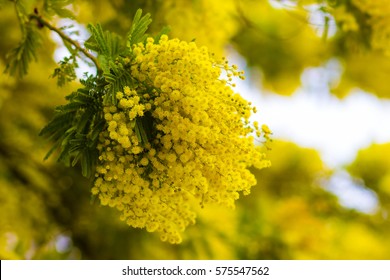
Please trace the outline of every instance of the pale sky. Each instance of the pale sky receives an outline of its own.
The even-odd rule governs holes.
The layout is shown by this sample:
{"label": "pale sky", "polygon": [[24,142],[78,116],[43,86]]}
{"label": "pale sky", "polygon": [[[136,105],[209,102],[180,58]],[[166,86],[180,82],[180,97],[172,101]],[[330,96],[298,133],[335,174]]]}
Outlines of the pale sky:
{"label": "pale sky", "polygon": [[316,98],[313,93],[299,92],[291,97],[275,96],[254,96],[253,101],[260,112],[259,119],[270,127],[273,132],[273,137],[290,140],[303,146],[317,149],[321,154],[324,161],[331,167],[337,167],[352,161],[358,150],[366,147],[375,142],[377,143],[390,142],[390,127],[385,125],[390,123],[390,102],[381,100],[373,96],[361,92],[355,93],[343,100],[339,100],[331,95]]}
{"label": "pale sky", "polygon": [[[302,88],[291,96],[283,96],[275,94],[261,92],[258,85],[254,85],[247,81],[237,82],[237,91],[248,100],[252,101],[259,111],[255,119],[268,125],[273,132],[273,138],[291,141],[303,147],[316,149],[327,166],[336,170],[335,174],[329,182],[328,188],[337,195],[344,206],[357,209],[369,213],[374,212],[377,205],[377,199],[374,193],[356,184],[356,183],[342,167],[353,161],[358,151],[367,147],[374,143],[381,143],[390,142],[390,101],[378,98],[362,91],[356,90],[344,99],[339,99],[331,94],[328,87],[329,81],[339,78],[340,69],[335,61],[331,61],[323,68],[315,68],[307,69],[302,75]],[[237,55],[233,54],[231,59],[233,63],[238,64],[241,69],[245,69],[245,63]]]}
{"label": "pale sky", "polygon": [[[325,163],[330,167],[339,167],[352,161],[355,157],[358,150],[367,147],[373,143],[379,143],[390,142],[390,126],[385,124],[390,124],[390,100],[380,99],[375,96],[362,91],[356,90],[344,99],[340,99],[329,93],[328,82],[337,78],[337,63],[333,61],[327,64],[325,68],[311,68],[302,73],[302,88],[297,90],[292,96],[283,96],[275,94],[262,92],[258,86],[251,83],[247,80],[237,82],[237,91],[247,99],[252,101],[258,110],[256,118],[259,122],[267,124],[273,132],[273,137],[292,141],[304,147],[313,148],[319,151]],[[245,63],[233,54],[232,62],[245,70]]]}

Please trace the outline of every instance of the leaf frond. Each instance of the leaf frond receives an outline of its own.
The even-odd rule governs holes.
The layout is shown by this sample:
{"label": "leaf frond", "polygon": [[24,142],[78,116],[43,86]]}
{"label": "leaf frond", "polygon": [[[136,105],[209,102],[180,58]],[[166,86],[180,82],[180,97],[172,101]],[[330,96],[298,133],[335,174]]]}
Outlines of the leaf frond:
{"label": "leaf frond", "polygon": [[142,42],[146,39],[147,35],[146,32],[149,27],[150,23],[151,25],[152,20],[149,13],[148,13],[143,16],[142,15],[142,9],[138,9],[133,19],[132,25],[130,31],[127,36],[127,47],[130,48],[135,44]]}
{"label": "leaf frond", "polygon": [[99,82],[99,78],[90,76],[81,82],[84,87],[67,96],[67,104],[57,107],[53,119],[41,130],[40,135],[44,136],[54,141],[53,147],[49,151],[45,158],[46,160],[54,151],[59,150],[59,154],[58,161],[64,163],[69,166],[74,166],[78,163],[81,163],[82,173],[85,177],[90,177],[95,167],[98,157],[98,151],[96,147],[100,133],[104,130],[106,123],[103,116],[101,93],[104,89],[104,83]]}
{"label": "leaf frond", "polygon": [[5,72],[11,75],[15,75],[20,78],[21,78],[28,73],[29,65],[32,60],[36,60],[36,51],[40,43],[40,35],[31,24],[26,24],[24,28],[24,33],[23,38],[19,45],[13,49],[8,53],[6,57],[7,61]]}
{"label": "leaf frond", "polygon": [[131,85],[133,82],[132,78],[128,69],[124,68],[122,64],[118,63],[119,64],[111,64],[110,71],[110,73],[105,73],[104,76],[107,83],[106,87],[105,85],[106,94],[104,98],[104,103],[106,104],[110,103],[115,104],[117,103],[116,94],[118,91],[122,91],[125,84],[126,85]]}
{"label": "leaf frond", "polygon": [[109,72],[109,67],[110,63],[114,61],[124,50],[123,46],[121,42],[122,41],[120,37],[114,33],[107,31],[103,31],[103,30],[100,24],[95,25],[89,24],[88,27],[92,35],[85,43],[85,47],[89,49],[98,53],[98,59],[104,72],[106,73]]}

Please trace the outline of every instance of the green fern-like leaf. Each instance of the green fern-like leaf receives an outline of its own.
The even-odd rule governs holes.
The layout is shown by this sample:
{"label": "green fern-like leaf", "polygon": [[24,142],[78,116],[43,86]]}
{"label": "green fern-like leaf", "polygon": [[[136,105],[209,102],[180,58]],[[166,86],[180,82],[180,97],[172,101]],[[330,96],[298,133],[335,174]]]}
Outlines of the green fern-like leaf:
{"label": "green fern-like leaf", "polygon": [[19,45],[15,48],[10,51],[7,55],[7,65],[5,71],[11,75],[15,75],[21,78],[28,73],[29,65],[32,60],[36,60],[36,50],[40,44],[40,37],[39,33],[35,29],[35,27],[30,24],[26,24],[23,29],[24,33],[23,38]]}
{"label": "green fern-like leaf", "polygon": [[[65,112],[59,111],[58,114],[57,112],[51,122],[42,129],[39,135],[41,136],[46,135],[48,135],[56,140],[60,138],[63,132],[66,132],[72,126],[73,122],[75,116],[73,112]],[[60,137],[55,137],[58,135]]]}
{"label": "green fern-like leaf", "polygon": [[129,48],[135,44],[142,42],[146,39],[147,35],[148,34],[145,34],[152,20],[149,13],[145,14],[147,15],[142,16],[142,9],[138,9],[134,17],[131,29],[127,36],[128,41],[127,45]]}
{"label": "green fern-like leaf", "polygon": [[90,177],[95,167],[98,157],[98,152],[96,146],[98,142],[98,136],[105,127],[106,123],[103,117],[102,102],[101,96],[104,89],[105,84],[97,78],[93,76],[89,76],[86,80],[81,81],[84,87],[79,89],[66,97],[68,103],[56,108],[54,117],[50,123],[41,130],[40,135],[45,136],[53,141],[54,145],[49,151],[46,157],[47,159],[54,151],[59,150],[59,154],[58,161],[62,162],[69,166],[81,163],[82,173],[85,177]]}
{"label": "green fern-like leaf", "polygon": [[124,50],[123,46],[121,42],[121,38],[117,35],[108,31],[103,31],[103,30],[100,24],[95,25],[89,24],[88,28],[92,34],[90,38],[86,41],[85,46],[87,48],[98,53],[98,59],[101,66],[103,70],[103,72],[108,73],[110,70],[110,63],[114,61]]}
{"label": "green fern-like leaf", "polygon": [[104,74],[105,80],[108,84],[105,86],[106,94],[104,98],[104,104],[117,104],[116,93],[119,91],[123,91],[123,87],[127,85],[127,86],[132,85],[133,81],[129,70],[124,67],[121,63],[116,63],[118,64],[111,63],[110,72]]}
{"label": "green fern-like leaf", "polygon": [[105,37],[107,36],[104,32],[100,24],[94,25],[90,24],[89,23],[88,28],[92,35],[90,39],[86,42],[85,46],[88,48],[97,52],[100,54],[107,55],[109,54],[109,50],[108,43]]}

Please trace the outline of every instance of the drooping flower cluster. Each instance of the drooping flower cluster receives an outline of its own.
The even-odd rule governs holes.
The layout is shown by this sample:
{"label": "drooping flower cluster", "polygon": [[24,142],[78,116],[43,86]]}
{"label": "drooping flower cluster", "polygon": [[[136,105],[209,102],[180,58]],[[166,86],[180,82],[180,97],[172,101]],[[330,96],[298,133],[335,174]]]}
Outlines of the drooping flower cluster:
{"label": "drooping flower cluster", "polygon": [[[253,134],[261,135],[268,139],[270,132],[266,126],[259,130],[258,123],[250,123],[249,118],[254,107],[231,89],[233,76],[243,77],[243,72],[238,71],[236,66],[229,66],[227,61],[216,61],[205,47],[198,48],[194,42],[188,43],[177,39],[169,40],[165,34],[157,43],[150,37],[145,44],[141,43],[132,47],[133,57],[129,58],[128,64],[135,83],[126,87],[116,95],[118,103],[104,108],[104,115],[108,129],[101,133],[98,147],[100,154],[95,183],[92,192],[100,198],[101,204],[117,208],[121,213],[121,219],[131,226],[145,229],[150,232],[159,232],[162,240],[177,243],[181,242],[181,232],[190,224],[195,222],[195,204],[204,205],[214,203],[234,207],[234,203],[240,193],[249,194],[251,187],[257,182],[248,169],[251,165],[261,169],[270,165],[260,146],[255,145]],[[220,78],[223,70],[228,80]]]}

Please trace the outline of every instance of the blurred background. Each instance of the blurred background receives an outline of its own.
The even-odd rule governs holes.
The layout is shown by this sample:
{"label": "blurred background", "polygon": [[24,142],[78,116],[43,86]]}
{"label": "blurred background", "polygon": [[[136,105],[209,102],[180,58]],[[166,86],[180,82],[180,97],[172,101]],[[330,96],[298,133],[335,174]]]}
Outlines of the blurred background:
{"label": "blurred background", "polygon": [[[56,26],[75,24],[73,38],[81,41],[86,40],[85,24],[97,22],[121,35],[126,35],[135,11],[140,8],[151,13],[153,20],[151,33],[157,32],[164,26],[171,26],[171,36],[205,45],[218,56],[224,56],[246,71],[247,79],[237,84],[237,91],[255,104],[259,111],[254,119],[269,125],[273,133],[268,155],[273,167],[261,171],[253,170],[258,182],[249,196],[241,196],[234,211],[215,206],[200,210],[196,224],[187,229],[179,246],[161,242],[157,235],[131,228],[121,221],[115,209],[100,206],[90,198],[91,182],[82,177],[78,166],[72,169],[56,163],[55,159],[42,161],[51,144],[37,135],[53,114],[53,107],[65,103],[64,97],[78,87],[76,82],[60,88],[50,76],[65,51],[55,34],[42,30],[42,45],[36,63],[32,64],[28,75],[20,80],[4,74],[0,75],[0,259],[390,259],[390,101],[390,16],[390,7],[386,1],[346,0],[222,0],[120,0],[106,1],[76,0],[70,7],[76,14],[74,21],[54,19]],[[5,69],[7,52],[17,45],[21,36],[12,1],[0,1],[0,69]],[[25,0],[31,11],[43,1]],[[80,60],[80,78],[83,72],[92,71]]]}

